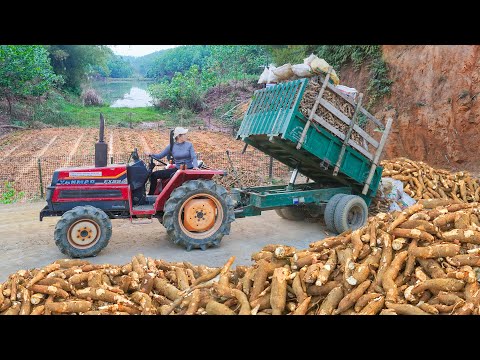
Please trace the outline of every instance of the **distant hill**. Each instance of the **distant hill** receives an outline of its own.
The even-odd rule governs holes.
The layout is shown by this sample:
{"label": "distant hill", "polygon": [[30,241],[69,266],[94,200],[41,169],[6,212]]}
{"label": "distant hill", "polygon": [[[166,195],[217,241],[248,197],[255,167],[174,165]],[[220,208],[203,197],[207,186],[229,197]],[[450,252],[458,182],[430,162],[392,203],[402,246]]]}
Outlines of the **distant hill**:
{"label": "distant hill", "polygon": [[147,72],[152,66],[156,59],[164,52],[169,49],[160,50],[150,54],[139,57],[129,56],[122,56],[122,58],[130,63],[134,70],[134,72],[142,76],[142,77],[146,77]]}

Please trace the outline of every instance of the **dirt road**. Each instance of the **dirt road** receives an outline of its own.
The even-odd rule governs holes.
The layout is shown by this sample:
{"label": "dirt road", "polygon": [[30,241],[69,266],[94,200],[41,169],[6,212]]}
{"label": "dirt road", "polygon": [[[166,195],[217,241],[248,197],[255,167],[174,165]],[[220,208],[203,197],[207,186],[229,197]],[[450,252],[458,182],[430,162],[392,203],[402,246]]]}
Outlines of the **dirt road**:
{"label": "dirt road", "polygon": [[[290,245],[305,249],[310,242],[324,238],[326,234],[319,223],[295,222],[282,219],[273,211],[266,211],[261,216],[239,219],[233,223],[230,235],[224,237],[218,248],[211,248],[205,251],[195,250],[188,252],[182,248],[169,242],[165,229],[156,219],[151,224],[133,225],[127,220],[113,220],[113,234],[108,246],[96,257],[88,259],[93,263],[102,263],[123,264],[129,262],[134,255],[141,253],[154,258],[170,261],[184,261],[211,266],[220,266],[232,255],[237,256],[234,265],[251,265],[250,255],[267,244],[273,243]],[[58,250],[53,240],[54,227],[59,217],[46,218],[40,223],[38,213],[46,203],[42,202],[10,205],[0,205],[0,282],[5,281],[8,275],[18,270],[44,266],[57,259],[66,257]]]}

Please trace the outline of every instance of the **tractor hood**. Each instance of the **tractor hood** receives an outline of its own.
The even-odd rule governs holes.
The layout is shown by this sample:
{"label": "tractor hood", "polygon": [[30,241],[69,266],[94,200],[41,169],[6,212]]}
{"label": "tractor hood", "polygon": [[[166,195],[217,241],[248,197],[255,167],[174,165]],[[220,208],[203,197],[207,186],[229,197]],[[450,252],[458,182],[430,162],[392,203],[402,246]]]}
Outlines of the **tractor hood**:
{"label": "tractor hood", "polygon": [[114,184],[127,184],[127,176],[126,165],[112,165],[107,167],[96,167],[92,166],[78,167],[70,167],[60,168],[55,171],[53,175],[51,186],[60,185],[91,185]]}

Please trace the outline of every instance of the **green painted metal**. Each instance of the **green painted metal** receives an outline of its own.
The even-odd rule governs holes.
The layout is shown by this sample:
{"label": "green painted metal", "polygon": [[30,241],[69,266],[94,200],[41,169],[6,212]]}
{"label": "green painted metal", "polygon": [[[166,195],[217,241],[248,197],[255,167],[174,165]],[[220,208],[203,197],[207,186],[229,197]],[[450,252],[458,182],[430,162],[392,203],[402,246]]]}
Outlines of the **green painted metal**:
{"label": "green painted metal", "polygon": [[313,204],[318,205],[325,204],[333,195],[341,193],[344,194],[351,194],[352,189],[349,187],[323,187],[319,184],[314,183],[298,184],[294,186],[293,190],[287,190],[285,186],[256,187],[245,189],[232,189],[230,193],[233,199],[240,202],[243,195],[249,202],[234,213],[237,218],[243,217],[260,215],[262,211],[289,206],[304,205]]}
{"label": "green painted metal", "polygon": [[293,81],[279,84],[269,88],[255,91],[250,105],[240,127],[238,134],[258,135],[262,134],[266,134],[270,136],[277,136],[285,132],[294,113],[297,109],[306,86],[308,79],[301,79]]}
{"label": "green painted metal", "polygon": [[286,206],[308,204],[314,203],[317,204],[325,203],[334,195],[339,193],[350,194],[352,189],[348,187],[335,187],[331,188],[291,191],[278,192],[250,193],[250,204],[255,207],[263,210],[267,210]]}
{"label": "green painted metal", "polygon": [[361,194],[365,182],[372,163],[368,158],[351,146],[347,146],[338,176],[333,176],[333,170],[341,151],[342,141],[317,123],[313,123],[309,129],[301,149],[297,151],[295,147],[308,119],[298,110],[301,100],[308,83],[308,79],[301,79],[284,83],[255,92],[250,105],[247,111],[237,134],[237,139],[240,139],[292,168],[299,167],[299,172],[320,184],[330,183],[332,187],[346,186],[351,188],[352,193],[363,197],[368,206],[377,192],[383,169],[380,165],[376,170],[368,191],[366,195]]}

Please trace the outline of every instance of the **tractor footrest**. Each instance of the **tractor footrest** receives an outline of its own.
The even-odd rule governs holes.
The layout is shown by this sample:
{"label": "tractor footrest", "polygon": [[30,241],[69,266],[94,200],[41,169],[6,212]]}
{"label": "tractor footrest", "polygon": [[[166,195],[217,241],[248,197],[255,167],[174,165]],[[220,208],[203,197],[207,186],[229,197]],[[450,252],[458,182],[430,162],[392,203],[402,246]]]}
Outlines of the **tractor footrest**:
{"label": "tractor footrest", "polygon": [[152,210],[154,209],[154,205],[152,204],[147,204],[143,205],[137,205],[132,207],[133,210],[137,211],[141,211]]}
{"label": "tractor footrest", "polygon": [[153,205],[155,202],[158,196],[159,195],[146,195],[146,200],[145,198],[147,205]]}

